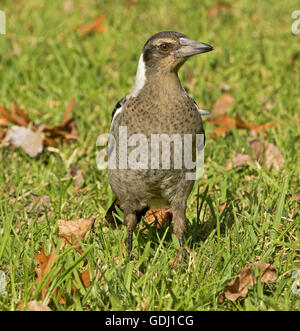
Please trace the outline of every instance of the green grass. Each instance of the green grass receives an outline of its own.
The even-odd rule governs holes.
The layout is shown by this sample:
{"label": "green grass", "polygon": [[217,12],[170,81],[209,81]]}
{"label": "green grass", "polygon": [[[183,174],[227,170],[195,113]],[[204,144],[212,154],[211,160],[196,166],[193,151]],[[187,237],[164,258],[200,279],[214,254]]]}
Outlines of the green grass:
{"label": "green grass", "polygon": [[[0,9],[5,11],[7,20],[7,35],[0,35],[0,103],[8,108],[15,101],[36,121],[48,124],[58,124],[63,118],[65,108],[72,97],[77,101],[74,113],[81,138],[77,144],[59,146],[61,155],[47,150],[34,160],[23,152],[2,147],[0,151],[0,268],[6,275],[6,294],[0,295],[0,310],[16,310],[21,301],[25,303],[40,297],[41,287],[36,284],[36,261],[34,253],[39,252],[44,242],[47,253],[51,252],[51,242],[56,245],[59,256],[48,278],[50,287],[45,301],[55,310],[300,310],[299,295],[292,294],[292,271],[300,269],[299,248],[300,221],[299,202],[293,200],[290,193],[299,193],[299,163],[300,57],[292,63],[290,59],[299,49],[300,35],[291,34],[291,13],[299,7],[299,1],[232,1],[232,8],[220,11],[215,19],[209,18],[208,12],[214,1],[140,1],[126,8],[123,1],[70,0],[62,1],[8,1],[0,1]],[[179,246],[170,228],[155,230],[146,225],[134,233],[133,261],[127,264],[124,243],[128,237],[125,227],[113,231],[105,225],[104,214],[113,198],[105,172],[96,169],[96,140],[98,135],[109,131],[111,112],[116,102],[133,87],[138,58],[144,42],[153,34],[162,30],[177,30],[194,39],[214,45],[214,52],[195,57],[187,62],[180,73],[184,85],[204,109],[210,109],[221,94],[224,84],[230,85],[230,93],[236,98],[230,114],[238,114],[247,122],[259,123],[272,122],[277,124],[268,130],[268,141],[277,145],[283,154],[286,163],[280,171],[252,166],[225,171],[227,163],[234,150],[245,151],[245,143],[250,134],[241,130],[238,135],[229,133],[215,140],[208,138],[214,127],[206,122],[207,143],[205,151],[205,176],[195,186],[188,203],[186,241],[192,252],[188,263],[172,264]],[[57,219],[70,220],[93,215],[97,217],[94,228],[83,245],[92,284],[72,294],[71,287],[83,269],[85,259],[72,248],[58,251],[61,241],[58,235]],[[259,260],[276,266],[278,278],[274,283],[252,286],[246,299],[235,302],[225,301],[220,303],[218,298],[226,283],[236,277],[238,269]],[[105,32],[83,37],[77,36],[76,27],[92,21],[103,12],[106,16],[104,22]],[[32,194],[49,196],[51,201],[41,222],[38,213],[25,211],[32,200]],[[85,182],[79,191],[70,180],[65,180],[71,156],[78,169],[82,170]],[[57,286],[65,296],[66,305],[60,305],[51,293]],[[226,207],[220,214],[218,206],[226,201]],[[69,4],[70,12],[65,11],[64,3]]]}

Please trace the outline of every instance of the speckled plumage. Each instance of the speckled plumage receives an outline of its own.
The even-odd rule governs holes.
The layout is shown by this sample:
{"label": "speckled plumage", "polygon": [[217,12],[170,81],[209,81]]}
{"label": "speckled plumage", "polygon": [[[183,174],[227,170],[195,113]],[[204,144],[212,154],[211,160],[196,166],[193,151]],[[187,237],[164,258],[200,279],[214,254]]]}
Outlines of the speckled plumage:
{"label": "speckled plumage", "polygon": [[[151,37],[145,44],[142,54],[145,68],[145,81],[138,83],[143,88],[135,89],[134,95],[130,94],[118,103],[112,118],[111,133],[116,138],[117,144],[119,139],[118,132],[120,126],[126,126],[128,138],[133,134],[141,133],[147,137],[149,151],[150,149],[151,134],[180,134],[183,138],[183,134],[204,134],[201,116],[194,101],[183,88],[178,78],[177,71],[190,55],[185,57],[180,42],[180,37],[189,41],[184,35],[176,32],[161,32]],[[124,222],[127,226],[131,235],[137,223],[140,212],[148,207],[156,207],[155,204],[166,205],[172,207],[174,232],[182,244],[182,235],[185,228],[185,216],[186,202],[191,192],[194,182],[186,179],[185,174],[192,169],[175,169],[171,158],[171,169],[150,169],[150,159],[148,165],[148,169],[109,169],[108,176],[111,187],[119,202],[121,208],[124,212]],[[163,43],[170,43],[169,52],[163,50]],[[119,151],[117,147],[116,159],[118,165]],[[132,150],[137,147],[128,147],[128,155]],[[171,143],[171,156],[175,152]],[[129,252],[132,245],[129,243]]]}

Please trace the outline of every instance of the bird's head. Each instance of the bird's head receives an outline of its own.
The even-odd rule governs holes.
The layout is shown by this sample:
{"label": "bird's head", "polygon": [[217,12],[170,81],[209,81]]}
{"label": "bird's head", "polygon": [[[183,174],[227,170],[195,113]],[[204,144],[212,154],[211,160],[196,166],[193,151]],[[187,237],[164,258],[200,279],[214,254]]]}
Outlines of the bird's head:
{"label": "bird's head", "polygon": [[166,31],[164,32],[160,32],[152,36],[145,44],[143,49],[142,56],[145,68],[155,71],[158,71],[162,73],[177,71],[188,58],[194,55],[212,51],[213,47],[207,44],[188,39],[184,34],[171,31]]}

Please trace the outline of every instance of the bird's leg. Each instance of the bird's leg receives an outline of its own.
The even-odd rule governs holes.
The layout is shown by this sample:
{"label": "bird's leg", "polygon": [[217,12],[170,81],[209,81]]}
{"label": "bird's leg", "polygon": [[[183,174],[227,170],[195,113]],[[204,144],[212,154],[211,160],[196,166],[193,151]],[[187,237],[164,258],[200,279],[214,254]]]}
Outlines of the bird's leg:
{"label": "bird's leg", "polygon": [[186,250],[184,249],[184,245],[183,234],[185,230],[186,224],[185,225],[186,221],[185,211],[186,205],[184,204],[180,204],[178,205],[172,206],[173,218],[172,216],[173,228],[174,234],[176,235],[179,241],[180,246],[182,249],[182,256],[185,260],[186,256]]}
{"label": "bird's leg", "polygon": [[128,255],[129,257],[132,250],[133,234],[133,230],[128,230]]}
{"label": "bird's leg", "polygon": [[128,256],[130,257],[131,250],[132,250],[133,235],[133,231],[135,228],[137,223],[137,219],[135,211],[134,213],[129,213],[125,215],[124,219],[124,223],[127,227],[128,231]]}

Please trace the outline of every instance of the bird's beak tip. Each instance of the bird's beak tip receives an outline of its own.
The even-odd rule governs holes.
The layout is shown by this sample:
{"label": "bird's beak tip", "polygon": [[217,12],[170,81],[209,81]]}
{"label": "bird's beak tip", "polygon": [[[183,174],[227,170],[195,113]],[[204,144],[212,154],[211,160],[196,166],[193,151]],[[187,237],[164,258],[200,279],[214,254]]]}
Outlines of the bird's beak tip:
{"label": "bird's beak tip", "polygon": [[180,38],[180,45],[182,46],[178,53],[178,56],[181,57],[188,57],[194,55],[212,51],[214,49],[211,45],[196,41],[185,38]]}

